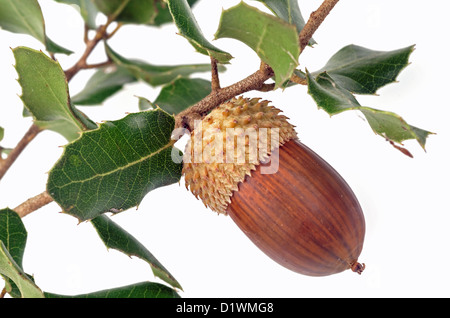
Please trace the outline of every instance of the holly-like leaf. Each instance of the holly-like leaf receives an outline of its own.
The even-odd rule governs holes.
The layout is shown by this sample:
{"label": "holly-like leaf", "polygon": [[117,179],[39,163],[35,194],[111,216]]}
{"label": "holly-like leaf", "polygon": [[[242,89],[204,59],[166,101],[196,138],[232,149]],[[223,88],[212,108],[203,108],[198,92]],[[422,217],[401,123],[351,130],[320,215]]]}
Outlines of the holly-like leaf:
{"label": "holly-like leaf", "polygon": [[45,293],[45,298],[180,298],[179,294],[174,290],[167,286],[158,283],[148,282],[142,282],[138,283],[129,285],[90,293],[77,295],[73,296],[61,295],[50,293]]}
{"label": "holly-like leaf", "polygon": [[0,140],[1,142],[4,137],[4,128],[2,127],[0,127]]}
{"label": "holly-like leaf", "polygon": [[180,76],[188,76],[193,73],[200,72],[209,72],[211,68],[210,64],[175,65],[154,65],[135,59],[128,59],[123,57],[114,51],[106,44],[106,53],[118,66],[125,68],[134,76],[139,79],[144,81],[153,86],[156,86],[168,83]]}
{"label": "holly-like leaf", "polygon": [[79,132],[89,129],[94,129],[96,125],[75,108],[71,103],[69,95],[68,86],[64,72],[58,62],[53,60],[41,52],[25,47],[16,47],[13,51],[16,62],[15,66],[19,77],[18,81],[22,88],[22,94],[21,98],[27,110],[33,115],[36,125],[44,129],[54,130],[62,135],[69,141],[73,140],[79,137]]}
{"label": "holly-like leaf", "polygon": [[32,36],[44,44],[49,52],[58,53],[71,54],[72,52],[58,45],[48,38],[45,31],[45,24],[40,5],[37,0],[0,0],[0,27],[11,32],[25,34]]}
{"label": "holly-like leaf", "polygon": [[77,105],[97,105],[102,103],[107,99],[122,89],[125,84],[131,83],[136,81],[136,79],[127,69],[119,67],[108,67],[97,70],[87,82],[83,90],[71,98],[72,102]]}
{"label": "holly-like leaf", "polygon": [[224,38],[232,38],[243,42],[256,52],[260,59],[270,66],[273,70],[275,74],[275,81],[276,87],[280,87],[284,82],[290,78],[298,63],[298,59],[300,52],[297,30],[295,26],[286,22],[279,18],[261,11],[242,2],[237,5],[229,9],[222,12],[219,27],[215,35],[215,39]]}
{"label": "holly-like leaf", "polygon": [[409,59],[410,55],[414,49],[415,45],[392,51],[375,51],[360,46],[352,45],[348,45],[333,55],[323,68],[313,73],[313,75],[317,75],[326,71],[338,85],[355,94],[375,94],[377,90],[386,85],[395,82],[398,75],[409,63]]}
{"label": "holly-like leaf", "polygon": [[157,13],[156,1],[128,0],[92,0],[98,9],[112,20],[124,23],[141,24],[153,24]]}
{"label": "holly-like leaf", "polygon": [[129,256],[136,256],[147,262],[150,266],[155,276],[161,279],[176,288],[182,289],[177,280],[169,272],[152,254],[152,253],[135,238],[105,215],[101,215],[91,220],[91,222],[94,226],[100,237],[106,246],[106,247],[118,250]]}
{"label": "holly-like leaf", "polygon": [[399,143],[409,139],[416,139],[423,148],[425,147],[426,138],[433,133],[410,125],[402,118],[395,113],[374,109],[369,107],[361,106],[352,93],[345,88],[340,86],[328,73],[324,72],[314,76],[307,72],[308,92],[312,97],[320,108],[324,109],[328,114],[333,115],[340,113],[347,110],[358,110],[363,113],[374,132],[390,141]]}
{"label": "holly-like leaf", "polygon": [[80,138],[66,146],[62,156],[50,171],[46,190],[62,208],[64,212],[77,217],[80,221],[92,219],[108,211],[116,213],[138,205],[148,192],[159,187],[171,184],[179,181],[182,167],[180,151],[172,146],[174,142],[171,138],[171,134],[174,127],[174,117],[160,109],[130,114],[120,120],[104,122],[98,129],[85,132]]}
{"label": "holly-like leaf", "polygon": [[88,27],[90,29],[97,29],[96,20],[98,14],[98,10],[92,1],[93,0],[55,0],[55,1],[71,5],[76,6],[85,23]]}
{"label": "holly-like leaf", "polygon": [[211,82],[207,80],[201,79],[179,78],[171,83],[163,87],[153,104],[157,105],[169,113],[176,114],[193,105],[208,95],[211,91]]}
{"label": "holly-like leaf", "polygon": [[[305,21],[302,15],[298,4],[298,0],[256,0],[263,3],[274,13],[274,14],[282,19],[287,22],[296,26],[296,27],[299,34],[305,25]],[[311,45],[316,44],[315,40],[311,39],[309,43]]]}
{"label": "holly-like leaf", "polygon": [[229,62],[232,58],[231,54],[224,51],[211,44],[204,36],[192,12],[188,2],[185,0],[167,0],[167,3],[174,21],[181,35],[186,38],[193,47],[200,53],[214,57],[218,62],[224,64]]}

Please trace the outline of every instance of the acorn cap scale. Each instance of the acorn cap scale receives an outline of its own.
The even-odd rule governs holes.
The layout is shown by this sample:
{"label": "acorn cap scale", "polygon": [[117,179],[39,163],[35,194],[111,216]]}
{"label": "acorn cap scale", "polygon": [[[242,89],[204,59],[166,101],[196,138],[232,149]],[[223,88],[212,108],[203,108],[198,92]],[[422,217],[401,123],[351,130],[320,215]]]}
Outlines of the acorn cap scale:
{"label": "acorn cap scale", "polygon": [[187,188],[208,207],[217,213],[230,215],[239,228],[266,254],[280,264],[298,273],[313,276],[324,276],[340,272],[349,268],[360,274],[365,267],[357,262],[362,249],[365,232],[364,216],[356,197],[344,179],[323,159],[299,141],[294,128],[280,110],[257,98],[251,99],[240,97],[218,106],[196,126],[186,147],[183,170]]}

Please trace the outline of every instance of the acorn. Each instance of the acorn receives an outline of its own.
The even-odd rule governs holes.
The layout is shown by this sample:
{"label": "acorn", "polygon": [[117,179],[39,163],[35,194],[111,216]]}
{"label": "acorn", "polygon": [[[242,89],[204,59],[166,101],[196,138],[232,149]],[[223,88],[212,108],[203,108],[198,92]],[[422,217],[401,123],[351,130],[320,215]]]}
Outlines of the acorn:
{"label": "acorn", "polygon": [[294,272],[311,276],[326,276],[349,269],[360,274],[366,265],[358,263],[358,258],[362,250],[365,232],[365,219],[359,203],[350,187],[331,165],[299,141],[294,127],[282,113],[267,101],[256,98],[238,97],[222,104],[197,123],[186,146],[183,168],[186,187],[210,209],[220,214],[229,215],[254,244],[275,261]]}

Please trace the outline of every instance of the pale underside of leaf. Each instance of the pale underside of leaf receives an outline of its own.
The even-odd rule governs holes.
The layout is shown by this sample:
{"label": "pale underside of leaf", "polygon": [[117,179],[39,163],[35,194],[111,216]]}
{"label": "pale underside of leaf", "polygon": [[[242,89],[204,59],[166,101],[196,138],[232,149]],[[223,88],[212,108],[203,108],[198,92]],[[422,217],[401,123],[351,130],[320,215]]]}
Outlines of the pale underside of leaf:
{"label": "pale underside of leaf", "polygon": [[[299,34],[305,25],[305,21],[302,15],[298,4],[298,0],[256,0],[263,3],[277,16],[281,18],[285,21],[296,26],[296,27]],[[316,44],[315,40],[311,39],[308,45],[312,45]]]}
{"label": "pale underside of leaf", "polygon": [[16,263],[10,254],[2,241],[0,241],[0,274],[5,276],[12,280],[19,289],[21,293],[23,298],[43,298],[44,296],[42,292],[34,283],[23,271],[20,266]]}
{"label": "pale underside of leaf", "polygon": [[168,0],[167,2],[174,21],[181,35],[187,39],[196,50],[200,53],[212,56],[220,63],[224,64],[229,62],[232,58],[231,54],[224,51],[211,44],[204,36],[192,12],[188,2],[185,0]]}
{"label": "pale underside of leaf", "polygon": [[188,76],[193,73],[210,71],[210,64],[172,65],[154,65],[138,60],[125,58],[114,51],[106,44],[106,51],[108,56],[119,66],[125,68],[137,78],[146,82],[152,86],[162,85],[170,82],[180,76]]}
{"label": "pale underside of leaf", "polygon": [[223,11],[221,17],[218,29],[215,35],[215,39],[224,38],[232,38],[241,41],[250,47],[260,58],[264,62],[272,68],[275,74],[275,84],[276,88],[281,87],[282,84],[290,78],[295,69],[298,64],[298,59],[300,52],[297,30],[295,26],[284,21],[280,18],[274,16],[263,12],[242,2],[235,6]]}

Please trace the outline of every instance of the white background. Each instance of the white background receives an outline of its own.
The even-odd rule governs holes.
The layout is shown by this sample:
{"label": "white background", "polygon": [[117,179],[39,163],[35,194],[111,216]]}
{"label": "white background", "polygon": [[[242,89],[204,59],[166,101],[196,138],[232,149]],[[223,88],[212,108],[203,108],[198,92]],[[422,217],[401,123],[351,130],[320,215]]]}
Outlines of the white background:
{"label": "white background", "polygon": [[[332,55],[345,45],[355,44],[376,50],[392,50],[416,44],[409,66],[398,76],[398,81],[379,90],[379,96],[357,97],[361,104],[398,113],[410,124],[435,132],[427,141],[426,152],[413,140],[403,144],[414,154],[414,159],[406,157],[373,132],[359,112],[349,111],[331,118],[316,106],[303,85],[270,93],[250,93],[245,96],[261,96],[283,110],[297,128],[301,140],[329,162],[347,181],[358,197],[365,213],[367,229],[364,248],[359,260],[368,266],[361,276],[349,271],[322,278],[309,277],[291,272],[269,259],[253,245],[229,218],[209,211],[185,189],[183,182],[150,192],[139,206],[112,218],[143,243],[183,286],[182,297],[450,297],[449,246],[450,241],[449,168],[450,117],[448,91],[448,1],[436,1],[346,0],[339,3],[314,36],[318,44],[301,54],[300,65],[312,71],[321,68]],[[37,285],[46,291],[71,295],[111,288],[147,280],[156,281],[147,263],[112,250],[107,250],[89,223],[78,223],[75,218],[61,213],[55,202],[23,218],[28,234],[23,266],[26,272],[33,274]],[[14,207],[45,189],[47,173],[62,153],[62,146],[67,142],[55,133],[45,130],[31,143],[0,183],[0,207]],[[157,64],[208,63],[209,58],[196,52],[172,25],[156,28],[127,25],[122,28],[109,43],[119,54]],[[11,48],[21,45],[44,50],[42,44],[30,37],[0,31],[0,126],[5,127],[5,137],[1,144],[6,147],[13,147],[29,127],[31,120],[22,118],[22,104]],[[57,55],[64,70],[73,65],[84,48],[82,22],[74,8],[48,0],[41,0],[41,4],[49,36],[57,43],[76,52],[73,56]],[[131,85],[99,107],[79,107],[96,122],[121,118],[128,112],[138,111],[136,95],[155,99],[159,90],[140,83]],[[223,86],[231,84],[254,72],[260,64],[253,50],[234,40],[220,39],[212,43],[235,56],[221,78]],[[207,39],[213,39],[222,9],[235,5],[238,1],[201,0],[193,11]],[[70,92],[75,95],[82,87],[93,71],[82,71],[70,82]],[[305,19],[320,5],[321,0],[299,2]],[[101,44],[89,62],[103,62],[104,56]],[[263,9],[257,1],[247,2]],[[206,72],[198,77],[210,78]]]}

